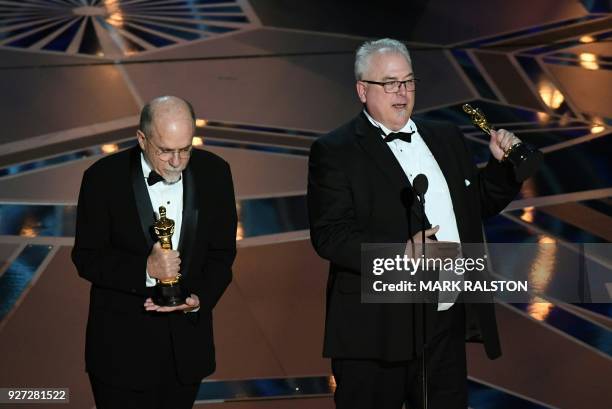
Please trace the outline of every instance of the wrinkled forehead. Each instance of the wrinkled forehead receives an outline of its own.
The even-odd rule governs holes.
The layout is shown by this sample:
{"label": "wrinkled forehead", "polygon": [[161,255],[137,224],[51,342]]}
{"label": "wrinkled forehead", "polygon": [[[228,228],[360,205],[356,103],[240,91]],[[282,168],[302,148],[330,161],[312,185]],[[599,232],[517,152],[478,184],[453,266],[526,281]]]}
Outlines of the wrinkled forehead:
{"label": "wrinkled forehead", "polygon": [[175,149],[178,148],[182,148],[191,144],[195,129],[192,118],[189,116],[169,116],[161,115],[154,117],[152,124],[152,139],[157,143],[159,147]]}

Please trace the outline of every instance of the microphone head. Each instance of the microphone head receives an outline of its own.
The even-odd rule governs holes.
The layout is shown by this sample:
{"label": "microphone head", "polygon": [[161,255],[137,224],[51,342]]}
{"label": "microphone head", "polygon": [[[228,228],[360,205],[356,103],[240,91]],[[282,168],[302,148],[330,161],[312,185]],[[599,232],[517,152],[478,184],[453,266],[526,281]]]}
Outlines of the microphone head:
{"label": "microphone head", "polygon": [[415,191],[416,191],[417,195],[422,196],[427,192],[428,188],[428,181],[427,177],[423,174],[418,174],[414,179],[412,184]]}

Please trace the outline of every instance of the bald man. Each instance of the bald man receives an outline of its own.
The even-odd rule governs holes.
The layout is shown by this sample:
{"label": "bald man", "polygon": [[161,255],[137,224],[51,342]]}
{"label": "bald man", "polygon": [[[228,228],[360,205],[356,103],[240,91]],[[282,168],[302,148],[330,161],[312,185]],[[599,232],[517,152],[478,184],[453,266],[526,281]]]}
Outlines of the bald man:
{"label": "bald man", "polygon": [[[231,268],[236,252],[235,236],[237,219],[232,179],[229,164],[210,152],[191,148],[195,129],[195,116],[190,103],[175,97],[160,97],[146,104],[142,110],[137,135],[138,145],[133,148],[102,158],[85,171],[78,200],[76,235],[72,258],[80,276],[91,283],[89,315],[87,327],[85,360],[97,408],[192,408],[201,379],[214,372],[215,362],[211,312],[231,280]],[[176,278],[179,274],[186,292],[184,304],[172,307],[155,305],[153,288],[159,281]],[[161,248],[152,230],[160,206],[165,206],[168,218],[175,221],[171,250]]]}

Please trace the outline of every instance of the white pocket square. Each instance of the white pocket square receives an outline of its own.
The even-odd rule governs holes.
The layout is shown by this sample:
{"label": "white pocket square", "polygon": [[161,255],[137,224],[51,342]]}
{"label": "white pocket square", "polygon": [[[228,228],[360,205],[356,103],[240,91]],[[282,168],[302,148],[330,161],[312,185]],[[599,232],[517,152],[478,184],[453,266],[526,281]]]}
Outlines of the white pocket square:
{"label": "white pocket square", "polygon": [[466,187],[470,185],[472,183],[467,179],[465,179],[465,183]]}

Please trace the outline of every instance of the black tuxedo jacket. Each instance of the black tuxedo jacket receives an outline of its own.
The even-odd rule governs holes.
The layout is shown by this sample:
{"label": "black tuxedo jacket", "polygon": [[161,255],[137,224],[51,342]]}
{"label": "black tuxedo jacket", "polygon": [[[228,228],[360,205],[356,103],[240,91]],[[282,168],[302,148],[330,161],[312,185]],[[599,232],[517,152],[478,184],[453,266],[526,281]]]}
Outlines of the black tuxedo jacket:
{"label": "black tuxedo jacket", "polygon": [[[424,216],[415,201],[406,200],[406,196],[412,196],[412,187],[400,165],[380,134],[363,113],[353,120],[319,139],[312,145],[309,164],[308,203],[312,244],[321,257],[330,261],[324,347],[324,356],[336,358],[371,359],[394,361],[413,359],[419,352],[421,304],[361,304],[360,299],[361,243],[406,243],[421,227]],[[463,136],[457,128],[451,124],[414,119],[418,130],[441,168],[449,188],[461,241],[465,243],[483,243],[482,218],[498,214],[516,195],[521,186],[515,182],[511,167],[492,158],[481,171],[475,166]],[[501,354],[493,304],[465,304],[467,338],[484,342],[488,356],[493,359]],[[432,303],[425,307],[431,310],[430,316],[435,315],[436,304]]]}
{"label": "black tuxedo jacket", "polygon": [[235,239],[237,218],[232,180],[229,165],[219,157],[207,151],[195,150],[183,175],[183,216],[179,244],[183,282],[189,292],[199,296],[201,309],[194,313],[164,313],[146,312],[143,307],[145,299],[152,295],[152,289],[146,286],[146,261],[155,241],[151,228],[154,221],[154,213],[141,168],[140,147],[136,147],[98,160],[84,174],[78,201],[76,235],[72,258],[80,276],[91,282],[90,303],[86,337],[86,368],[91,375],[109,384],[137,389],[156,385],[160,378],[160,362],[173,352],[179,379],[186,383],[198,383],[215,369],[212,321],[212,310],[231,280],[231,267],[236,254]]}

